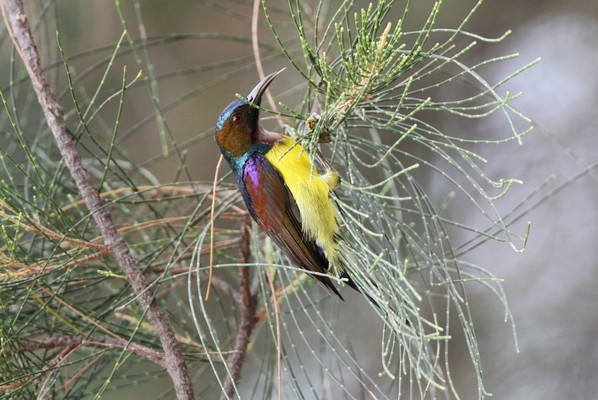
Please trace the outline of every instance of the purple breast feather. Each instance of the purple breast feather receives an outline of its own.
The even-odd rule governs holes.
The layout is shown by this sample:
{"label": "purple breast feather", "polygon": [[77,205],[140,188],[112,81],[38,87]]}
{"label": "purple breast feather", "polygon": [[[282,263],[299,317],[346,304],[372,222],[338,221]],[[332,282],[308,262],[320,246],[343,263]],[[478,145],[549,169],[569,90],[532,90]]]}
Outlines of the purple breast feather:
{"label": "purple breast feather", "polygon": [[250,179],[256,187],[260,182],[260,173],[263,169],[263,165],[264,161],[263,156],[259,153],[253,153],[248,159],[245,165],[244,172],[244,176],[245,180]]}

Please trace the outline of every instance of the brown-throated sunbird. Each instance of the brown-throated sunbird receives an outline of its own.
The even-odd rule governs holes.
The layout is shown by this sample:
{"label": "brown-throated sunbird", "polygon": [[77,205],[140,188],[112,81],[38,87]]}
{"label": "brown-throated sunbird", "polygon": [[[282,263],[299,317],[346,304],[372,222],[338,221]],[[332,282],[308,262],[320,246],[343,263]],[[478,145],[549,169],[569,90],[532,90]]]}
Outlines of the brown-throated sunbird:
{"label": "brown-throated sunbird", "polygon": [[217,121],[215,133],[216,141],[232,170],[250,214],[260,227],[296,265],[303,269],[341,299],[344,299],[326,274],[333,272],[355,290],[360,291],[342,267],[339,255],[339,228],[334,207],[329,196],[331,191],[339,185],[340,181],[336,172],[329,170],[322,175],[316,171],[306,151],[291,137],[265,130],[260,124],[259,111],[254,105],[260,106],[262,95],[280,71],[268,75],[257,84],[247,97],[248,102],[238,99],[231,102],[223,111]]}

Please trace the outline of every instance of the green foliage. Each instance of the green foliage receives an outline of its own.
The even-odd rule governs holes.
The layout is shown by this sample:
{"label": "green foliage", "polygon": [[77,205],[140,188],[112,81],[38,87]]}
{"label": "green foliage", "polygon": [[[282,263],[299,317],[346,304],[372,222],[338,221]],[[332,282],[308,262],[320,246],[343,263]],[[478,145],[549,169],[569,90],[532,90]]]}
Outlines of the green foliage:
{"label": "green foliage", "polygon": [[[212,122],[188,140],[179,139],[165,114],[214,86],[253,68],[250,40],[243,36],[207,33],[136,37],[134,31],[146,32],[140,1],[129,11],[116,2],[123,33],[113,45],[68,56],[69,48],[55,48],[63,59],[47,68],[60,82],[61,103],[68,105],[68,126],[106,203],[149,280],[156,300],[169,312],[201,396],[219,393],[231,368],[225,363],[234,350],[240,310],[239,266],[249,266],[258,300],[257,322],[242,379],[234,388],[244,398],[298,397],[363,398],[443,398],[447,392],[460,397],[451,376],[449,343],[462,335],[468,348],[478,399],[487,396],[467,291],[474,283],[484,286],[508,307],[498,279],[486,269],[466,261],[468,251],[489,241],[508,242],[521,251],[527,236],[510,231],[517,213],[500,214],[496,204],[518,180],[511,178],[491,178],[484,173],[483,165],[493,161],[479,154],[487,147],[520,142],[529,131],[529,121],[509,104],[516,96],[499,91],[512,75],[496,83],[487,82],[480,73],[485,66],[514,57],[498,57],[471,65],[465,60],[478,41],[495,42],[463,31],[479,2],[456,29],[438,28],[437,21],[443,10],[441,2],[432,4],[421,22],[415,18],[412,2],[383,1],[361,8],[351,1],[277,4],[262,1],[266,24],[276,43],[269,43],[266,28],[260,33],[261,61],[293,66],[285,74],[301,76],[301,84],[285,97],[284,113],[275,112],[318,164],[331,165],[343,178],[334,198],[347,247],[342,252],[357,282],[380,308],[357,296],[342,304],[334,303],[286,259],[256,228],[252,231],[250,263],[240,263],[238,254],[244,210],[237,191],[222,178],[215,193],[214,234],[211,238],[211,183],[194,182],[188,165],[199,145],[214,148]],[[2,89],[4,105],[1,122],[0,171],[0,310],[1,314],[0,398],[45,396],[49,398],[98,398],[166,376],[152,357],[161,350],[153,327],[148,324],[117,264],[113,261],[55,149],[19,63],[12,61],[10,83]],[[232,43],[247,50],[225,59],[163,74],[155,65],[152,52],[162,45],[174,47],[184,43]],[[159,137],[159,151],[140,162],[128,153],[125,144],[130,137],[141,143],[149,137]],[[183,87],[188,76],[215,75],[169,102],[159,96],[161,84]],[[450,208],[466,208],[486,217],[486,226],[471,227],[445,216]],[[475,124],[501,117],[508,134],[499,138]],[[151,112],[132,121],[125,119],[133,98]],[[215,256],[211,297],[206,301],[210,246]],[[171,160],[168,183],[161,183],[155,175],[164,161]],[[373,327],[367,344],[351,332],[365,325]],[[444,130],[443,120],[454,119],[459,129]],[[166,382],[156,397],[172,397]],[[235,12],[214,2],[211,11]],[[85,89],[90,75],[96,75],[92,90]],[[405,30],[406,22],[422,27],[416,31]],[[457,233],[466,240],[456,243],[451,238]],[[202,164],[210,177],[214,166]],[[132,79],[126,71],[143,71]]]}
{"label": "green foliage", "polygon": [[[326,162],[341,172],[343,184],[336,194],[345,236],[354,252],[346,256],[360,284],[382,307],[371,309],[379,315],[384,328],[381,363],[384,373],[396,386],[400,397],[415,392],[418,396],[435,398],[439,391],[450,391],[459,396],[450,377],[449,344],[455,329],[463,331],[478,383],[478,398],[486,397],[482,368],[465,288],[475,282],[488,286],[507,306],[499,282],[487,269],[467,263],[464,257],[468,249],[490,240],[510,242],[514,248],[523,249],[527,237],[514,234],[494,204],[519,180],[510,178],[490,179],[479,165],[489,161],[476,152],[484,146],[518,142],[531,130],[528,120],[509,104],[516,96],[498,94],[506,79],[492,85],[477,72],[484,66],[513,57],[500,57],[469,66],[461,61],[476,43],[462,41],[468,37],[490,42],[502,39],[486,39],[464,32],[463,28],[481,1],[455,30],[436,28],[436,21],[441,9],[441,1],[433,4],[421,30],[409,32],[403,30],[403,24],[410,16],[411,2],[406,2],[398,22],[389,17],[403,6],[391,1],[371,4],[365,9],[355,8],[352,2],[342,2],[331,18],[321,18],[321,3],[314,19],[308,21],[304,7],[296,3],[289,3],[303,59],[290,52],[291,42],[281,40],[275,18],[268,18],[269,25],[290,62],[308,82],[307,94],[301,104],[288,116],[304,122],[287,129],[299,139],[315,161],[320,159],[319,144],[332,136],[332,150]],[[499,114],[511,130],[511,135],[498,138],[472,133],[470,120],[487,118]],[[469,227],[443,217],[443,210],[464,205],[487,218],[488,227]],[[444,132],[427,121],[437,119],[432,112],[461,119],[462,133]],[[455,246],[450,239],[450,229],[464,229],[471,232],[469,242]],[[421,179],[441,185],[446,192],[440,197],[429,195]],[[376,396],[385,396],[385,391],[372,382],[363,380],[363,386],[377,388]],[[330,327],[321,339],[335,334],[334,324],[316,320],[315,325],[324,323]],[[461,97],[449,93],[463,93],[464,83],[472,87],[471,93]],[[359,372],[359,361],[354,359],[346,364],[348,368]],[[453,314],[459,322],[456,328],[449,325]],[[263,2],[268,17],[267,2]]]}

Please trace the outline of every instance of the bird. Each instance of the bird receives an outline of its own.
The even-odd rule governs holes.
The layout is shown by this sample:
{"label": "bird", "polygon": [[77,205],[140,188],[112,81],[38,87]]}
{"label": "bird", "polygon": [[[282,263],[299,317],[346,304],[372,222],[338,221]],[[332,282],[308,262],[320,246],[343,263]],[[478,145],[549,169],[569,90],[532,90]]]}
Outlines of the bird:
{"label": "bird", "polygon": [[246,98],[233,100],[221,113],[216,123],[215,140],[232,171],[249,213],[263,231],[271,238],[293,263],[314,278],[339,299],[344,300],[328,274],[334,275],[354,289],[360,291],[346,271],[340,257],[341,245],[336,210],[331,199],[331,192],[341,184],[338,174],[330,168],[321,174],[315,168],[304,148],[290,136],[266,130],[260,123],[260,108],[262,96],[281,70],[265,76],[253,89]]}

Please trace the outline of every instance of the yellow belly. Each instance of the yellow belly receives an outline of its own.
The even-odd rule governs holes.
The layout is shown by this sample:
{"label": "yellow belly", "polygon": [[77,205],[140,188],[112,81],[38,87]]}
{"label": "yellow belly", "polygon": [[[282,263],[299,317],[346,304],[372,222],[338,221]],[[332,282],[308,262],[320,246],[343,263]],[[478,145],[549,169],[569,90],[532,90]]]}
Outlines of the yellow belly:
{"label": "yellow belly", "polygon": [[305,150],[290,137],[286,136],[278,142],[265,154],[265,158],[280,172],[299,209],[303,231],[307,239],[315,240],[317,244],[323,248],[328,259],[332,264],[336,264],[338,251],[334,236],[338,231],[338,226],[335,215],[335,210],[329,198],[332,182],[338,182],[338,178],[334,172],[325,176],[320,175],[311,162]]}

